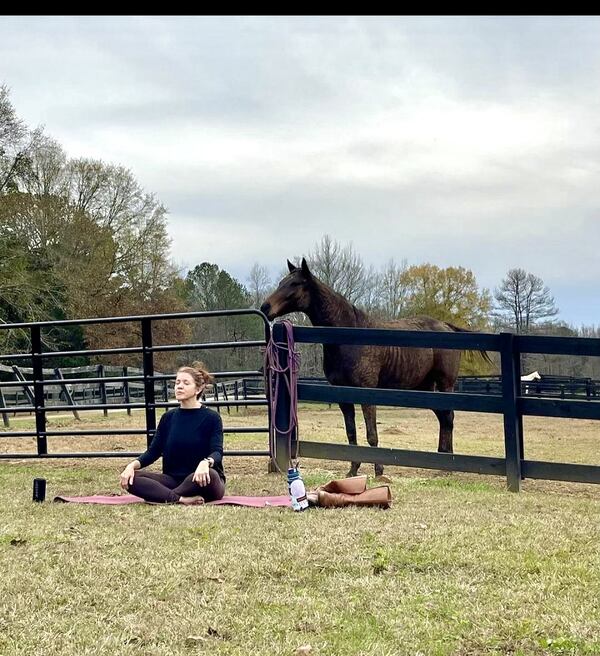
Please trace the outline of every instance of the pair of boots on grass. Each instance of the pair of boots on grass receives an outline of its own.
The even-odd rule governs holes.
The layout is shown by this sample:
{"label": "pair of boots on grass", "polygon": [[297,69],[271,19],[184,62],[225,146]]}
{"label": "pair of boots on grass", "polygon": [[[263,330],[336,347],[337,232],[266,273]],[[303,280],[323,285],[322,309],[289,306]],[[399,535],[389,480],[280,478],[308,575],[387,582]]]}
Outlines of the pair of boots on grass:
{"label": "pair of boots on grass", "polygon": [[385,508],[389,508],[391,504],[391,492],[388,484],[368,489],[366,488],[367,476],[363,475],[344,479],[334,480],[307,494],[309,505],[324,507],[369,506],[375,506]]}

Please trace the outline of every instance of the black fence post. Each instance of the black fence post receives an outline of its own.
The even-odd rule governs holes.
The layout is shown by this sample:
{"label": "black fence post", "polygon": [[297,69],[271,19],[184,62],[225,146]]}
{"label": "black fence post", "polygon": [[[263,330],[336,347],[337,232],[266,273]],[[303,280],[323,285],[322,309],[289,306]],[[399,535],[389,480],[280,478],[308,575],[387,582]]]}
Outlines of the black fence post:
{"label": "black fence post", "polygon": [[[5,407],[6,409],[6,404],[2,388],[0,386],[0,408],[4,409]],[[8,415],[6,412],[2,412],[2,417],[4,426],[6,427],[10,427],[10,423]]]}
{"label": "black fence post", "polygon": [[[270,456],[267,469],[268,473],[277,473],[279,466],[275,456],[274,448],[276,450],[274,419],[272,410],[274,401],[273,396],[274,392],[269,383],[269,372],[267,368],[267,360],[265,356],[263,360],[263,365],[260,369],[262,372],[262,383],[267,403],[268,422],[269,430],[269,446]],[[243,389],[244,399],[248,401],[248,396],[260,392],[255,387],[255,378],[248,381],[244,378],[243,381]],[[269,343],[273,337],[273,324],[265,323],[264,326],[266,347],[263,355],[266,355]],[[261,386],[259,378],[257,387]]]}
{"label": "black fence post", "polygon": [[[217,381],[216,381],[212,383],[213,400],[217,402],[219,401],[218,385]],[[220,415],[220,406],[216,406],[216,410]]]}
{"label": "black fence post", "polygon": [[[129,383],[128,380],[124,380],[123,383],[124,402],[127,404],[131,403]],[[123,366],[123,376],[126,377],[129,375],[127,366]],[[131,417],[131,409],[129,406],[127,409],[127,415]]]}
{"label": "black fence post", "polygon": [[153,377],[154,375],[154,369],[152,345],[152,326],[151,319],[145,318],[141,319],[142,335],[143,357],[144,395],[146,421],[147,439],[148,447],[150,444],[156,431],[155,385]]}
{"label": "black fence post", "polygon": [[515,343],[515,336],[511,333],[500,333],[501,340],[501,358],[502,390],[504,405],[505,458],[508,489],[514,492],[519,492],[521,487],[521,465],[522,443],[521,423],[517,406],[517,398],[520,394],[519,353]]}
{"label": "black fence post", "polygon": [[[518,397],[523,395],[521,379],[522,373],[522,355],[515,340],[513,342],[513,358],[515,365],[516,385],[517,383]],[[523,415],[517,403],[517,418],[519,433],[519,455],[521,462],[524,458],[524,440]],[[521,469],[521,480],[524,480],[524,476]]]}
{"label": "black fence post", "polygon": [[229,399],[225,384],[225,382],[221,383],[222,387],[223,397],[227,404],[226,409],[227,407],[227,414],[230,415],[230,410]]}
{"label": "black fence post", "polygon": [[[100,402],[105,405],[107,404],[107,397],[106,384],[103,382],[99,382],[99,390]],[[105,377],[105,369],[104,365],[100,364],[97,367],[97,371],[98,377],[103,378]],[[107,408],[103,408],[103,414],[106,418],[108,416],[108,412]]]}
{"label": "black fence post", "polygon": [[32,325],[31,330],[32,364],[36,429],[37,447],[38,455],[47,455],[46,421],[43,379],[42,344],[41,337],[41,327],[38,325]]}
{"label": "black fence post", "polygon": [[[274,373],[276,383],[276,396],[274,400],[275,408],[275,416],[270,418],[274,435],[275,459],[277,466],[281,471],[286,471],[293,455],[297,454],[297,437],[296,428],[290,429],[290,421],[291,399],[288,387],[290,382],[290,376],[288,368],[289,362],[287,349],[280,349],[279,354],[279,362],[280,368],[286,370],[285,373]],[[286,333],[283,323],[275,323],[273,327],[273,338],[275,343],[286,343]],[[271,392],[275,394],[275,390],[269,390],[269,398]]]}

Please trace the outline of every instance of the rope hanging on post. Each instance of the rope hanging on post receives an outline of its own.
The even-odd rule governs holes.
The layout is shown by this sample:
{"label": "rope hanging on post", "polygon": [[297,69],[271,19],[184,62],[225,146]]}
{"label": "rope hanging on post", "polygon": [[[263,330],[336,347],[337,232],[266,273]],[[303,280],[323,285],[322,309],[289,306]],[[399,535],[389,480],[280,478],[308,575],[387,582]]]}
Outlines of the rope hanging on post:
{"label": "rope hanging on post", "polygon": [[[268,389],[270,393],[271,415],[271,422],[269,434],[269,445],[273,460],[278,470],[275,456],[276,450],[275,432],[288,436],[288,451],[290,455],[290,464],[297,456],[297,441],[295,447],[296,452],[292,453],[292,434],[297,425],[297,383],[300,366],[300,355],[295,348],[293,333],[293,326],[290,321],[285,320],[281,322],[285,330],[285,342],[275,342],[272,332],[265,354],[265,370],[267,374]],[[287,387],[290,399],[290,411],[286,430],[276,426],[278,391],[282,380]],[[281,353],[287,353],[287,365],[281,364],[280,357]]]}

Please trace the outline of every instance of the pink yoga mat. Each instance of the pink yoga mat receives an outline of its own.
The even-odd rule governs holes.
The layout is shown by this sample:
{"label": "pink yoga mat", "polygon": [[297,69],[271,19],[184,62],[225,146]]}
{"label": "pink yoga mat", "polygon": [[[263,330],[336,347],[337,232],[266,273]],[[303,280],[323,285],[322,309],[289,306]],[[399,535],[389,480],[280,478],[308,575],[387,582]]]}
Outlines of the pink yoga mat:
{"label": "pink yoga mat", "polygon": [[[235,505],[253,507],[282,506],[292,506],[288,495],[255,497],[249,496],[226,496],[219,500],[210,502],[205,505]],[[94,495],[92,496],[71,497],[69,496],[56,496],[53,501],[58,501],[76,503],[110,505],[122,505],[134,503],[144,503],[143,499],[133,495]]]}

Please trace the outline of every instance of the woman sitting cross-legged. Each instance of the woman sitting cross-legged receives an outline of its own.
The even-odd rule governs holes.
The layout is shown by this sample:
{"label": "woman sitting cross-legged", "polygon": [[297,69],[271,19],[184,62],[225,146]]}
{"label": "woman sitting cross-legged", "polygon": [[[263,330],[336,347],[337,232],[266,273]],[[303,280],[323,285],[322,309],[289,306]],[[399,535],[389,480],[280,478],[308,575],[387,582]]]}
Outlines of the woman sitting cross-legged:
{"label": "woman sitting cross-legged", "polygon": [[[175,384],[175,396],[181,406],[169,410],[162,416],[153,439],[147,451],[126,466],[120,476],[121,487],[149,502],[194,505],[223,498],[225,490],[225,477],[222,464],[223,442],[222,422],[219,414],[203,405],[200,400],[204,388],[213,379],[201,363],[195,363],[190,367],[181,367],[177,372]],[[162,455],[162,474],[140,470],[155,462]]]}

